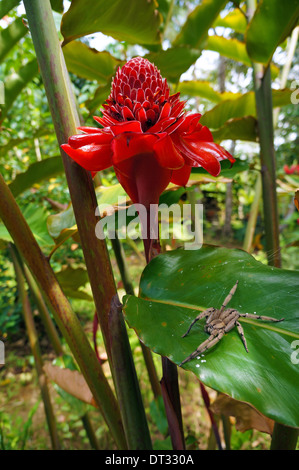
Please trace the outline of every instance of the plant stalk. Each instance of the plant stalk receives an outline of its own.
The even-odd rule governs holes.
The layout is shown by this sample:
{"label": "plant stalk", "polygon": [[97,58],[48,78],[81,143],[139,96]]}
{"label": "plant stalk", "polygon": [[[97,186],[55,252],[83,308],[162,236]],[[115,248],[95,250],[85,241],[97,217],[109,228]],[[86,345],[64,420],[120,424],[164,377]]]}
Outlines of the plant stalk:
{"label": "plant stalk", "polygon": [[298,428],[291,428],[276,422],[274,426],[274,430],[272,436],[271,445],[270,450],[295,450],[298,438]]}
{"label": "plant stalk", "polygon": [[38,336],[34,321],[29,299],[26,291],[24,278],[22,268],[20,265],[17,253],[14,246],[10,244],[10,252],[14,267],[18,288],[19,297],[22,304],[23,314],[30,345],[34,358],[39,384],[44,405],[45,412],[50,435],[53,450],[60,450],[60,443],[58,435],[55,416],[48,387],[46,376],[43,370],[43,361],[39,343]]}
{"label": "plant stalk", "polygon": [[[98,221],[95,214],[97,201],[93,183],[90,173],[86,171],[75,162],[61,149],[62,157],[74,212],[96,308],[99,317],[99,321],[109,360],[111,356],[108,339],[108,314],[112,297],[116,294],[116,290],[112,270],[105,240],[98,239],[95,234],[95,227]],[[69,78],[57,33],[49,0],[24,0],[24,4],[35,50],[41,73],[59,145],[67,142],[70,136],[76,134],[80,122]]]}
{"label": "plant stalk", "polygon": [[[115,376],[110,348],[108,316],[112,299],[116,294],[116,288],[109,256],[105,240],[96,238],[95,229],[97,222],[96,215],[97,201],[91,174],[69,158],[65,152],[61,150],[66,176],[85,260],[96,309],[114,381],[118,380]],[[67,142],[69,137],[75,133],[79,122],[69,77],[55,27],[51,7],[49,0],[40,1],[36,0],[25,0],[24,5],[26,10],[28,21],[50,108],[58,141],[60,145]],[[126,352],[131,355],[131,350]],[[124,341],[129,339],[123,337]],[[124,329],[123,334],[127,334]],[[143,410],[138,410],[141,414]]]}
{"label": "plant stalk", "polygon": [[116,294],[112,301],[109,316],[110,345],[112,354],[113,366],[116,372],[115,376],[116,380],[116,389],[128,446],[129,450],[151,450],[152,446],[145,413],[134,365],[129,342],[126,332],[126,328],[122,313],[122,306]]}
{"label": "plant stalk", "polygon": [[[111,239],[111,242],[114,252],[117,263],[119,269],[126,294],[131,295],[135,295],[133,285],[130,278],[127,264],[123,247],[119,239],[116,234],[116,237]],[[155,398],[161,395],[161,389],[156,370],[152,355],[150,350],[140,341],[140,345],[141,347],[151,386]]]}
{"label": "plant stalk", "polygon": [[77,317],[74,313],[57,280],[47,260],[43,254],[32,233],[9,188],[0,173],[0,216],[10,234],[13,239],[18,251],[26,263],[44,294],[47,302],[51,309],[58,327],[69,346],[104,418],[119,449],[125,449],[126,445],[118,406],[113,393],[94,352]]}
{"label": "plant stalk", "polygon": [[23,267],[23,271],[28,285],[34,297],[40,316],[42,320],[48,337],[50,341],[57,356],[63,355],[63,350],[58,333],[53,322],[46,304],[39,288],[33,276],[27,266],[24,263]]}

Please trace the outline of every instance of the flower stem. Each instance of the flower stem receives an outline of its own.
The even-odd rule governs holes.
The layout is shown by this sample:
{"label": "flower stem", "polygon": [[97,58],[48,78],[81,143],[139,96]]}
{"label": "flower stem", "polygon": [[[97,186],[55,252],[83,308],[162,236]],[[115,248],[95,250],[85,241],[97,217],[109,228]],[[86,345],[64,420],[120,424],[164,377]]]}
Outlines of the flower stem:
{"label": "flower stem", "polygon": [[[163,374],[161,382],[161,387],[164,404],[169,427],[169,431],[174,451],[175,450],[185,450],[185,445],[183,427],[181,408],[177,366],[166,357],[162,357],[162,370]],[[151,239],[152,232],[151,229],[151,221],[150,212],[148,211],[145,230],[146,234],[144,241],[145,256],[148,264],[155,256],[160,255],[161,247],[159,238],[159,234],[155,234],[157,238]],[[158,210],[155,216],[158,221]],[[144,223],[141,219],[141,224]]]}
{"label": "flower stem", "polygon": [[113,366],[115,370],[115,382],[117,395],[118,399],[129,450],[150,450],[152,446],[143,404],[132,356],[130,346],[122,313],[122,307],[117,295],[112,300],[109,315],[110,344],[112,355]]}
{"label": "flower stem", "polygon": [[[111,242],[124,287],[127,295],[135,295],[134,288],[129,275],[128,267],[126,261],[125,255],[122,244],[115,233],[115,238],[111,238]],[[149,378],[154,396],[156,398],[161,395],[161,389],[152,355],[150,350],[141,342],[140,344],[142,351]]]}

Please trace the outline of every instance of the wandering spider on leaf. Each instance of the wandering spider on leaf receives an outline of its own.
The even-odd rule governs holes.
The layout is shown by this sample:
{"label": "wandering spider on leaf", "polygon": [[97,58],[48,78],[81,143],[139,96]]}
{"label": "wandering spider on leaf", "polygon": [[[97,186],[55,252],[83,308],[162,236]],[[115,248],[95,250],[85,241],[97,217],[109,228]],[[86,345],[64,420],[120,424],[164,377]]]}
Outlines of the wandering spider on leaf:
{"label": "wandering spider on leaf", "polygon": [[248,352],[247,344],[242,326],[238,320],[240,317],[244,317],[252,319],[256,319],[264,321],[279,322],[285,319],[277,319],[265,316],[259,316],[254,314],[240,313],[235,309],[231,308],[225,308],[235,293],[238,285],[238,280],[225,299],[220,309],[218,309],[211,307],[202,312],[193,320],[186,333],[182,337],[187,336],[195,323],[203,318],[207,318],[206,323],[204,327],[204,331],[210,334],[209,338],[199,345],[197,349],[190,355],[180,363],[180,366],[191,360],[201,353],[209,349],[218,343],[224,335],[236,326],[246,351]]}

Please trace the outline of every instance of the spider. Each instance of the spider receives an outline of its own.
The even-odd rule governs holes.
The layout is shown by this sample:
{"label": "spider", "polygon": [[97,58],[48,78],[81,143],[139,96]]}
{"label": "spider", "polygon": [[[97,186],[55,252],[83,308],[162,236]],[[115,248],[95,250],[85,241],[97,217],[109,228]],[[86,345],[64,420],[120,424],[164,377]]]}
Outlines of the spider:
{"label": "spider", "polygon": [[231,330],[236,326],[246,351],[247,353],[248,351],[247,345],[242,326],[238,320],[240,317],[244,317],[252,319],[256,319],[264,321],[279,322],[285,319],[277,319],[265,316],[259,316],[254,314],[240,313],[235,309],[231,308],[225,308],[235,293],[239,282],[238,280],[225,299],[220,309],[218,309],[211,307],[202,312],[194,319],[186,332],[182,337],[187,336],[195,323],[203,318],[207,318],[206,323],[204,327],[204,331],[210,334],[209,338],[199,345],[198,347],[194,352],[181,362],[180,366],[195,358],[199,354],[211,348],[217,344],[225,334]]}

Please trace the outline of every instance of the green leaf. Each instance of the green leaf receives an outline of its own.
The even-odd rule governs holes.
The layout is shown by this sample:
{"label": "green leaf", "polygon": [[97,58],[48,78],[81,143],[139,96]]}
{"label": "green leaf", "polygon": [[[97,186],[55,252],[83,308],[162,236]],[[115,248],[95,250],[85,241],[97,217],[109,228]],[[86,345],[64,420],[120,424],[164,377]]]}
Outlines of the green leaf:
{"label": "green leaf", "polygon": [[85,300],[92,301],[93,297],[89,293],[84,290],[82,290],[86,285],[89,281],[87,269],[81,267],[73,268],[72,266],[68,266],[60,271],[55,273],[55,275],[65,294],[68,297]]}
{"label": "green leaf", "polygon": [[[47,219],[47,214],[45,210],[42,206],[37,206],[34,204],[28,204],[24,210],[23,214],[34,236],[40,247],[45,248],[53,246],[53,241],[49,235],[48,232],[46,223]],[[11,242],[13,241],[11,237],[4,224],[0,222],[0,239],[4,242]]]}
{"label": "green leaf", "polygon": [[265,64],[269,63],[278,45],[286,39],[290,34],[292,30],[297,24],[299,16],[299,0],[293,0],[284,2],[280,0],[261,0],[258,5],[253,17],[248,26],[246,33],[246,44],[248,53],[253,61]]}
{"label": "green leaf", "polygon": [[247,26],[247,22],[244,14],[238,9],[235,9],[231,11],[225,16],[224,17],[220,16],[217,18],[213,25],[214,28],[218,26],[222,27],[229,28],[240,34],[244,34]]}
{"label": "green leaf", "polygon": [[89,47],[85,44],[79,41],[74,41],[69,43],[62,48],[68,70],[80,77],[90,80],[95,80],[102,84],[106,84],[108,80],[115,72],[117,67],[123,63],[114,57],[108,52],[100,52],[95,49]]}
{"label": "green leaf", "polygon": [[242,93],[237,93],[227,92],[221,93],[213,89],[210,82],[197,80],[191,80],[189,81],[183,81],[178,84],[178,89],[183,95],[187,95],[191,96],[200,97],[207,99],[210,101],[218,103],[230,99],[236,99],[242,96]]}
{"label": "green leaf", "polygon": [[[238,159],[233,165],[227,160],[221,161],[221,171],[219,177],[213,177],[210,175],[208,175],[208,178],[216,181],[222,180],[220,179],[224,178],[232,179],[240,172],[249,170],[249,165],[247,161],[242,160]],[[191,175],[190,179],[195,180],[198,175],[207,175],[207,172],[201,167],[196,168],[192,168]]]}
{"label": "green leaf", "polygon": [[[236,118],[241,118],[247,116],[256,116],[255,97],[254,92],[249,92],[235,99],[231,99],[223,101],[215,106],[215,107],[204,114],[201,119],[201,123],[212,129],[220,129],[229,119]],[[290,103],[292,91],[288,89],[278,90],[273,89],[272,92],[273,107],[280,107]]]}
{"label": "green leaf", "polygon": [[109,82],[104,85],[100,85],[96,90],[96,91],[93,97],[85,102],[85,105],[90,112],[90,114],[92,114],[96,112],[102,105],[105,102],[109,95],[111,90],[111,82]]}
{"label": "green leaf", "polygon": [[163,77],[167,78],[171,82],[177,82],[182,74],[187,71],[192,64],[194,64],[200,55],[200,51],[186,47],[174,47],[155,53],[150,53],[145,56],[149,61],[155,64],[160,71]]}
{"label": "green leaf", "polygon": [[200,312],[209,307],[219,308],[235,283],[239,280],[238,288],[228,306],[236,309],[241,312],[286,319],[279,323],[264,322],[245,318],[241,320],[247,342],[249,353],[246,352],[238,332],[234,329],[227,333],[217,345],[199,357],[185,364],[184,368],[191,371],[205,384],[236,399],[250,403],[265,415],[285,425],[299,427],[298,389],[299,375],[298,365],[292,362],[292,354],[299,338],[298,314],[299,296],[298,286],[299,273],[267,266],[255,260],[252,256],[241,250],[212,246],[204,246],[199,250],[177,250],[155,257],[145,269],[140,280],[140,297],[124,296],[124,313],[129,326],[134,329],[143,343],[156,353],[168,357],[174,364],[179,364],[194,351],[208,337],[203,328],[204,320],[195,324],[188,336],[182,338],[192,321]]}
{"label": "green leaf", "polygon": [[8,53],[21,38],[27,33],[27,29],[23,23],[23,17],[20,17],[15,20],[6,28],[0,31],[0,64]]}
{"label": "green leaf", "polygon": [[0,3],[0,17],[1,19],[11,10],[20,3],[20,0],[1,0]]}
{"label": "green leaf", "polygon": [[220,142],[224,140],[238,140],[256,142],[258,141],[257,125],[257,121],[255,117],[251,116],[245,116],[245,117],[229,119],[225,124],[218,129],[213,131],[213,137],[216,142]]}
{"label": "green leaf", "polygon": [[62,161],[61,156],[56,156],[39,161],[34,163],[30,165],[26,171],[17,175],[13,181],[9,185],[10,189],[15,197],[16,197],[26,190],[30,188],[35,184],[39,183],[44,180],[54,177],[64,172],[64,169]]}
{"label": "green leaf", "polygon": [[189,15],[185,23],[173,43],[174,46],[183,45],[187,45],[194,48],[200,48],[203,42],[206,38],[209,30],[218,16],[220,12],[227,2],[227,0],[203,0]]}
{"label": "green leaf", "polygon": [[246,50],[246,44],[236,39],[228,39],[220,36],[212,35],[214,36],[209,36],[204,46],[205,50],[211,50],[217,52],[223,56],[233,60],[244,64],[250,67],[251,65],[251,61]]}
{"label": "green leaf", "polygon": [[[63,230],[70,230],[69,234],[72,235],[75,233],[76,228],[76,224],[75,217],[73,211],[71,203],[68,208],[62,211],[57,214],[50,215],[47,220],[48,230],[51,237],[56,240],[62,235]],[[117,205],[119,201],[119,198],[124,198],[121,200],[126,200],[127,196],[125,192],[120,184],[116,184],[108,187],[101,186],[96,188],[97,201],[99,206],[102,211],[107,207]]]}
{"label": "green leaf", "polygon": [[98,32],[100,32],[121,41],[126,41],[133,44],[160,44],[160,39],[159,28],[161,19],[156,9],[157,5],[156,0],[130,0],[129,2],[125,0],[111,0],[108,2],[105,0],[73,0],[69,9],[63,16],[62,20],[61,31],[64,37],[64,44],[65,44],[77,38]]}
{"label": "green leaf", "polygon": [[18,95],[27,84],[37,75],[38,71],[38,66],[37,61],[38,60],[34,59],[25,65],[20,68],[18,72],[15,72],[8,76],[4,82],[5,96],[5,104],[0,106],[1,108],[1,123],[6,116],[8,111],[13,104]]}

